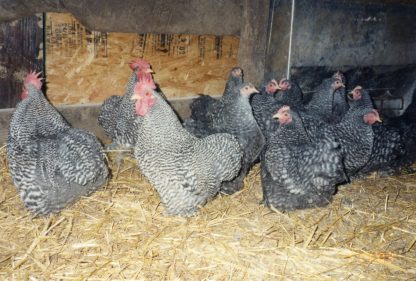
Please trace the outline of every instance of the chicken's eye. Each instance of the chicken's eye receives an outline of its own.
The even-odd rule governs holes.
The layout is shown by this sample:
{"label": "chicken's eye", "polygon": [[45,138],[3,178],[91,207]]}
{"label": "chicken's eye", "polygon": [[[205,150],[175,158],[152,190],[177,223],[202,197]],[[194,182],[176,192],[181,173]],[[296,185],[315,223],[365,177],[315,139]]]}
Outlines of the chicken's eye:
{"label": "chicken's eye", "polygon": [[150,93],[148,92],[147,91],[145,95],[147,96],[150,96]]}
{"label": "chicken's eye", "polygon": [[247,86],[243,89],[248,90],[248,87]]}

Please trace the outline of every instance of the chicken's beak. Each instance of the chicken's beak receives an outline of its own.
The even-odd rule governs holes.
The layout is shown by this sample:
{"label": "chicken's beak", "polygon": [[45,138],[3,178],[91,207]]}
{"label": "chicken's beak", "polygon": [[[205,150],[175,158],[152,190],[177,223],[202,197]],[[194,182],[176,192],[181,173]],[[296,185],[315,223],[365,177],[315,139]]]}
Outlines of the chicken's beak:
{"label": "chicken's beak", "polygon": [[274,79],[272,79],[271,82],[272,83],[275,85],[276,85],[276,89],[279,90],[283,89],[280,87],[278,82]]}
{"label": "chicken's beak", "polygon": [[347,95],[350,100],[353,100],[354,99],[354,95],[353,92],[349,92]]}
{"label": "chicken's beak", "polygon": [[382,119],[381,121],[380,116],[377,110],[375,109],[373,109],[374,114],[377,116],[376,121],[382,123]]}
{"label": "chicken's beak", "polygon": [[345,88],[345,84],[341,82],[340,87],[341,88]]}
{"label": "chicken's beak", "polygon": [[277,83],[277,86],[278,90],[282,90],[284,89],[280,86],[282,82],[283,83],[286,79],[286,78],[287,77],[283,78]]}
{"label": "chicken's beak", "polygon": [[133,94],[135,95],[132,95],[130,99],[133,100],[140,100],[143,98],[139,95],[137,94]]}
{"label": "chicken's beak", "polygon": [[149,68],[149,69],[146,70],[147,73],[154,73],[154,71],[153,70]]}
{"label": "chicken's beak", "polygon": [[254,86],[253,88],[253,93],[259,93],[259,89],[258,91]]}
{"label": "chicken's beak", "polygon": [[277,119],[278,121],[279,117],[279,114],[277,113],[273,115],[272,118]]}

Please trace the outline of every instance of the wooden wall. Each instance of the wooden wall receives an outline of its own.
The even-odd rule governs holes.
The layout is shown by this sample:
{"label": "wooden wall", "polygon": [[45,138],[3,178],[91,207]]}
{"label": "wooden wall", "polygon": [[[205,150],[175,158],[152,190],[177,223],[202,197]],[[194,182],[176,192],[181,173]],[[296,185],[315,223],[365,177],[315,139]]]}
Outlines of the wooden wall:
{"label": "wooden wall", "polygon": [[143,34],[94,32],[87,29],[70,14],[58,13],[46,13],[46,58],[47,94],[52,103],[57,104],[101,103],[107,97],[114,94],[123,94],[127,82],[131,73],[128,64],[132,59],[142,57],[150,62],[155,73],[154,78],[168,98],[183,97],[190,97],[202,92],[215,95],[222,93],[229,70],[237,64],[237,57],[239,46],[239,38],[234,36],[160,34]]}
{"label": "wooden wall", "polygon": [[43,69],[43,38],[42,15],[41,14],[9,22],[0,24],[0,108],[10,108],[15,106],[19,100],[22,86],[22,81],[27,72],[31,70],[36,70],[38,71]]}

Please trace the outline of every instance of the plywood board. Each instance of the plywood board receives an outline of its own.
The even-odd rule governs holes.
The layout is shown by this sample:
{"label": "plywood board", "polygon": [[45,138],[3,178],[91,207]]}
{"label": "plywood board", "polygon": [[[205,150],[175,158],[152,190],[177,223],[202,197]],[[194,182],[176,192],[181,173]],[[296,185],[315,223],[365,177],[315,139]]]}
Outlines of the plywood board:
{"label": "plywood board", "polygon": [[154,78],[168,98],[193,96],[198,93],[221,94],[229,71],[232,67],[236,66],[239,41],[238,37],[232,36],[153,34],[108,33],[89,31],[83,26],[70,14],[54,13],[48,13],[46,20],[46,70],[48,86],[47,94],[52,103],[59,104],[97,103],[114,94],[123,94],[127,82],[131,73],[128,63],[133,59],[142,57],[150,62],[155,73]]}

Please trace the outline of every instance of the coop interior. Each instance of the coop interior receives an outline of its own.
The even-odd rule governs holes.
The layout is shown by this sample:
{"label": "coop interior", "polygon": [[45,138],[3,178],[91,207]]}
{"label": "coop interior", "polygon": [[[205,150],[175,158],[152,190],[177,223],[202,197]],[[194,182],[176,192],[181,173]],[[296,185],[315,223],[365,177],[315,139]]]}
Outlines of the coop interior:
{"label": "coop interior", "polygon": [[251,82],[259,88],[271,79],[289,78],[300,86],[304,94],[313,93],[320,83],[338,70],[345,74],[347,92],[359,85],[368,90],[382,118],[416,117],[416,2],[408,0],[292,0],[148,1],[142,0],[112,1],[7,1],[0,3],[0,278],[4,280],[352,280],[412,280],[416,275],[416,174],[411,167],[394,175],[383,176],[376,172],[338,187],[331,203],[323,207],[289,211],[280,211],[262,204],[261,164],[254,165],[245,178],[243,189],[231,195],[219,194],[190,218],[166,214],[157,191],[140,171],[133,155],[127,155],[120,166],[113,151],[106,154],[111,176],[105,185],[89,196],[83,197],[57,214],[46,217],[35,217],[24,206],[10,174],[6,143],[11,116],[19,102],[24,78],[30,70],[41,71],[44,83],[42,90],[48,99],[73,126],[91,131],[106,145],[110,141],[97,121],[101,104],[112,95],[123,95],[131,73],[129,62],[142,57],[152,65],[154,79],[182,121],[190,116],[190,103],[201,93],[221,98],[230,69],[238,65],[244,70],[244,80]]}

